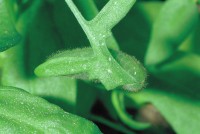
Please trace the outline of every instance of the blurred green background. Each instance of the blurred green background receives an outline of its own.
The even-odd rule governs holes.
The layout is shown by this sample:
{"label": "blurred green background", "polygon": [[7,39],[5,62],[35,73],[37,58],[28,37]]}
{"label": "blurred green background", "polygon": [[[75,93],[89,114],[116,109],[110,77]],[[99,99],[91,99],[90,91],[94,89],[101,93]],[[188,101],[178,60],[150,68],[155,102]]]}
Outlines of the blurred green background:
{"label": "blurred green background", "polygon": [[[112,91],[107,91],[100,88],[94,83],[69,78],[65,76],[40,78],[36,77],[34,73],[34,69],[43,62],[51,55],[64,50],[78,48],[89,47],[89,42],[85,34],[67,5],[64,0],[30,0],[21,5],[21,7],[15,8],[16,14],[14,14],[15,26],[21,36],[21,40],[18,45],[0,53],[0,81],[2,85],[18,87],[26,90],[31,93],[46,99],[50,102],[58,105],[66,111],[76,114],[94,121],[99,127],[103,133],[107,133],[118,134],[122,133],[167,134],[175,133],[186,134],[198,134],[200,125],[200,61],[199,52],[200,54],[199,22],[181,42],[178,47],[174,49],[174,55],[164,62],[158,65],[157,69],[151,70],[146,66],[148,73],[147,86],[142,91],[135,93],[120,90]],[[112,31],[119,45],[121,50],[135,57],[144,64],[146,54],[152,34],[152,28],[156,18],[166,1],[152,0],[138,0],[127,15]],[[121,119],[120,113],[124,114],[131,120],[139,122],[149,122],[153,125],[150,128],[138,131],[133,129],[127,124],[127,120]],[[107,0],[94,0],[99,10],[107,3]],[[80,4],[80,0],[73,0],[84,16],[84,12]],[[112,98],[116,94],[124,99]],[[120,111],[117,107],[115,103],[121,103]],[[159,49],[155,48],[155,52],[151,53],[156,53]],[[10,4],[17,5],[14,2]]]}

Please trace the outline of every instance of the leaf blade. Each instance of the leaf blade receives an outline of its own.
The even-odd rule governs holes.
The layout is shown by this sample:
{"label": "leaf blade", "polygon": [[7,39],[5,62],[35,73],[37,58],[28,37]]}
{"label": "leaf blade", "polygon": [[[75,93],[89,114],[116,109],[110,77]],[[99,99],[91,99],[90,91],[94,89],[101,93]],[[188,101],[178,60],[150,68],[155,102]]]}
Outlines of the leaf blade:
{"label": "leaf blade", "polygon": [[[172,92],[167,92],[159,89],[153,88],[149,89],[145,89],[142,93],[141,91],[140,94],[129,94],[131,98],[137,102],[142,103],[150,102],[157,108],[170,124],[174,129],[177,133],[184,134],[192,133],[194,134],[198,134],[200,125],[199,126],[200,115],[199,110],[200,112],[200,101],[192,98],[186,97],[180,94],[176,94]],[[190,124],[190,128],[188,128],[188,123]]]}
{"label": "leaf blade", "polygon": [[[14,22],[12,22],[12,17],[9,13],[7,6],[7,4],[5,0],[0,0],[0,19],[1,17],[0,22],[0,52],[5,50],[15,45],[19,42],[21,37],[20,36],[18,32],[16,30],[14,24]],[[10,6],[9,4],[8,6]]]}
{"label": "leaf blade", "polygon": [[[97,127],[92,123],[84,119],[79,117],[63,111],[63,110],[56,106],[51,104],[44,100],[38,97],[32,95],[20,89],[13,88],[9,87],[1,87],[0,90],[1,94],[0,95],[1,96],[0,103],[1,107],[0,111],[1,115],[0,114],[1,118],[5,119],[4,121],[0,120],[0,127],[1,127],[0,131],[2,132],[3,128],[8,128],[5,125],[8,120],[12,125],[13,123],[13,127],[10,127],[10,132],[14,131],[16,133],[21,132],[32,133],[35,131],[37,132],[56,133],[101,133]],[[20,124],[20,125],[20,127],[16,124],[16,122]],[[84,123],[84,127],[80,127],[83,125]],[[21,124],[25,124],[24,126],[22,125]]]}

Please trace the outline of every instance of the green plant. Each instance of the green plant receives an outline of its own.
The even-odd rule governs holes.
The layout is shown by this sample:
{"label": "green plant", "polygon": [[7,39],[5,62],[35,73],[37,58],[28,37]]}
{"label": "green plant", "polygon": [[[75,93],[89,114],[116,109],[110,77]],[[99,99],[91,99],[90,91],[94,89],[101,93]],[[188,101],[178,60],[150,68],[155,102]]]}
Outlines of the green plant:
{"label": "green plant", "polygon": [[[119,49],[117,43],[109,40],[112,36],[111,29],[124,17],[135,2],[135,0],[119,1],[112,0],[108,2],[104,8],[98,13],[96,17],[89,21],[85,20],[71,0],[66,0],[67,3],[83,29],[87,36],[93,49],[87,48],[79,49],[67,51],[61,53],[54,56],[50,58],[47,62],[36,69],[36,74],[40,76],[65,75],[78,75],[78,77],[88,78],[88,79],[92,80],[96,79],[102,82],[106,89],[110,90],[118,87],[122,87],[127,90],[134,91],[141,89],[145,83],[146,75],[145,71],[138,61],[134,58],[119,51],[114,51]],[[109,46],[110,44],[110,48],[115,49],[110,52],[108,51]]]}
{"label": "green plant", "polygon": [[[1,114],[0,118],[1,120],[1,124],[0,122],[1,129],[1,133],[86,133],[84,134],[93,133],[101,133],[97,127],[92,123],[84,119],[79,117],[63,111],[63,110],[58,107],[51,104],[41,98],[31,95],[23,90],[9,87],[2,87],[0,88],[0,92],[1,100],[0,98]],[[82,127],[82,124],[84,124],[84,127]]]}
{"label": "green plant", "polygon": [[[172,133],[174,132],[183,134],[192,133],[198,133],[200,115],[199,90],[200,85],[198,84],[199,76],[199,47],[198,8],[196,0],[169,0],[165,2],[158,1],[132,0],[72,0],[43,0],[0,0],[0,51],[5,51],[0,54],[0,83],[5,86],[0,88],[0,132],[5,133],[88,133],[109,133],[119,132],[124,133],[136,133],[139,131],[146,133]],[[155,115],[152,111],[156,109],[165,119],[161,119],[157,117],[147,119],[149,114]],[[95,111],[100,107],[107,109],[108,115],[102,112],[99,113]],[[73,114],[78,115],[93,121],[100,127],[100,130],[92,123],[84,119]],[[105,130],[100,124],[108,126],[112,131]],[[148,108],[150,102],[154,106],[153,110]],[[185,122],[190,122],[190,130]],[[145,69],[137,59],[144,63]],[[146,84],[147,71],[148,73],[148,84]],[[138,111],[130,114],[130,109],[136,111]],[[103,106],[100,105],[96,102],[100,102]],[[55,104],[62,108],[58,108]]]}
{"label": "green plant", "polygon": [[13,22],[14,16],[13,14],[8,14],[10,13],[7,7],[7,5],[6,1],[1,0],[0,3],[0,12],[1,16],[0,23],[0,52],[5,50],[13,46],[17,43],[18,43],[20,39],[20,35],[17,32],[14,26]]}

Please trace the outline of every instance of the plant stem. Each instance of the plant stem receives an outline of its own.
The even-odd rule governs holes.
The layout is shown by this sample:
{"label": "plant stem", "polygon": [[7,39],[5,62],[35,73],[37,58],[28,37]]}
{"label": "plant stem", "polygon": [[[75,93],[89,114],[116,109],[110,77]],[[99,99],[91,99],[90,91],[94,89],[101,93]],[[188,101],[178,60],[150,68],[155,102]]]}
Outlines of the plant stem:
{"label": "plant stem", "polygon": [[75,2],[78,6],[80,9],[78,9],[82,11],[81,12],[86,19],[87,21],[88,19],[88,21],[93,19],[98,13],[99,12],[93,0],[74,0],[77,2]]}
{"label": "plant stem", "polygon": [[[104,85],[106,89],[110,90],[118,87],[126,85],[126,86],[130,86],[134,83],[137,83],[135,77],[134,77],[125,70],[123,68],[114,58],[111,54],[109,50],[107,45],[113,45],[113,49],[117,49],[117,43],[110,40],[112,36],[111,28],[115,25],[125,16],[132,6],[134,4],[135,0],[118,0],[117,3],[113,0],[110,0],[96,16],[95,18],[94,18],[90,21],[85,20],[85,19],[81,14],[78,9],[75,5],[72,0],[65,0],[71,10],[75,16],[84,31],[88,38],[94,53],[94,54],[97,58],[97,60],[92,70],[91,71],[90,79],[94,79],[96,78],[100,80]],[[111,41],[111,43],[109,42],[107,41]],[[93,13],[96,13],[96,9],[95,12]],[[87,6],[90,7],[90,5]]]}
{"label": "plant stem", "polygon": [[93,115],[90,115],[90,119],[97,122],[101,123],[113,129],[126,134],[136,134],[132,131],[131,131],[128,129],[119,124],[117,124],[105,119],[102,117],[97,116]]}
{"label": "plant stem", "polygon": [[137,122],[130,118],[132,117],[127,114],[129,113],[126,113],[125,108],[123,102],[124,104],[124,94],[123,94],[118,91],[114,90],[113,92],[112,90],[112,101],[116,111],[118,113],[119,117],[123,123],[124,123],[131,128],[137,130],[142,130],[146,129],[150,127],[150,124],[147,123]]}
{"label": "plant stem", "polygon": [[[89,20],[93,19],[99,12],[93,0],[77,0],[77,4],[82,8],[82,12],[86,19]],[[115,50],[119,50],[119,46],[114,36],[111,34],[106,40],[106,44],[108,48]]]}

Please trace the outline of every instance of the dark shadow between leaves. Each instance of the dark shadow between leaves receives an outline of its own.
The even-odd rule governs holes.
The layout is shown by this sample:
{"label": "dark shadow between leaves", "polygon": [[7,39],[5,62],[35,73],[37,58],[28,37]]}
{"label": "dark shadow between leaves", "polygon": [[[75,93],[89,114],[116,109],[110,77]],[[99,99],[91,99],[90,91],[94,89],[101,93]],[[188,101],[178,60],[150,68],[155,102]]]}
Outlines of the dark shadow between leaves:
{"label": "dark shadow between leaves", "polygon": [[73,105],[66,101],[65,99],[52,96],[39,96],[41,97],[48,101],[49,102],[53,104],[57,105],[63,109],[64,110],[71,113],[75,113],[74,109],[75,109]]}

